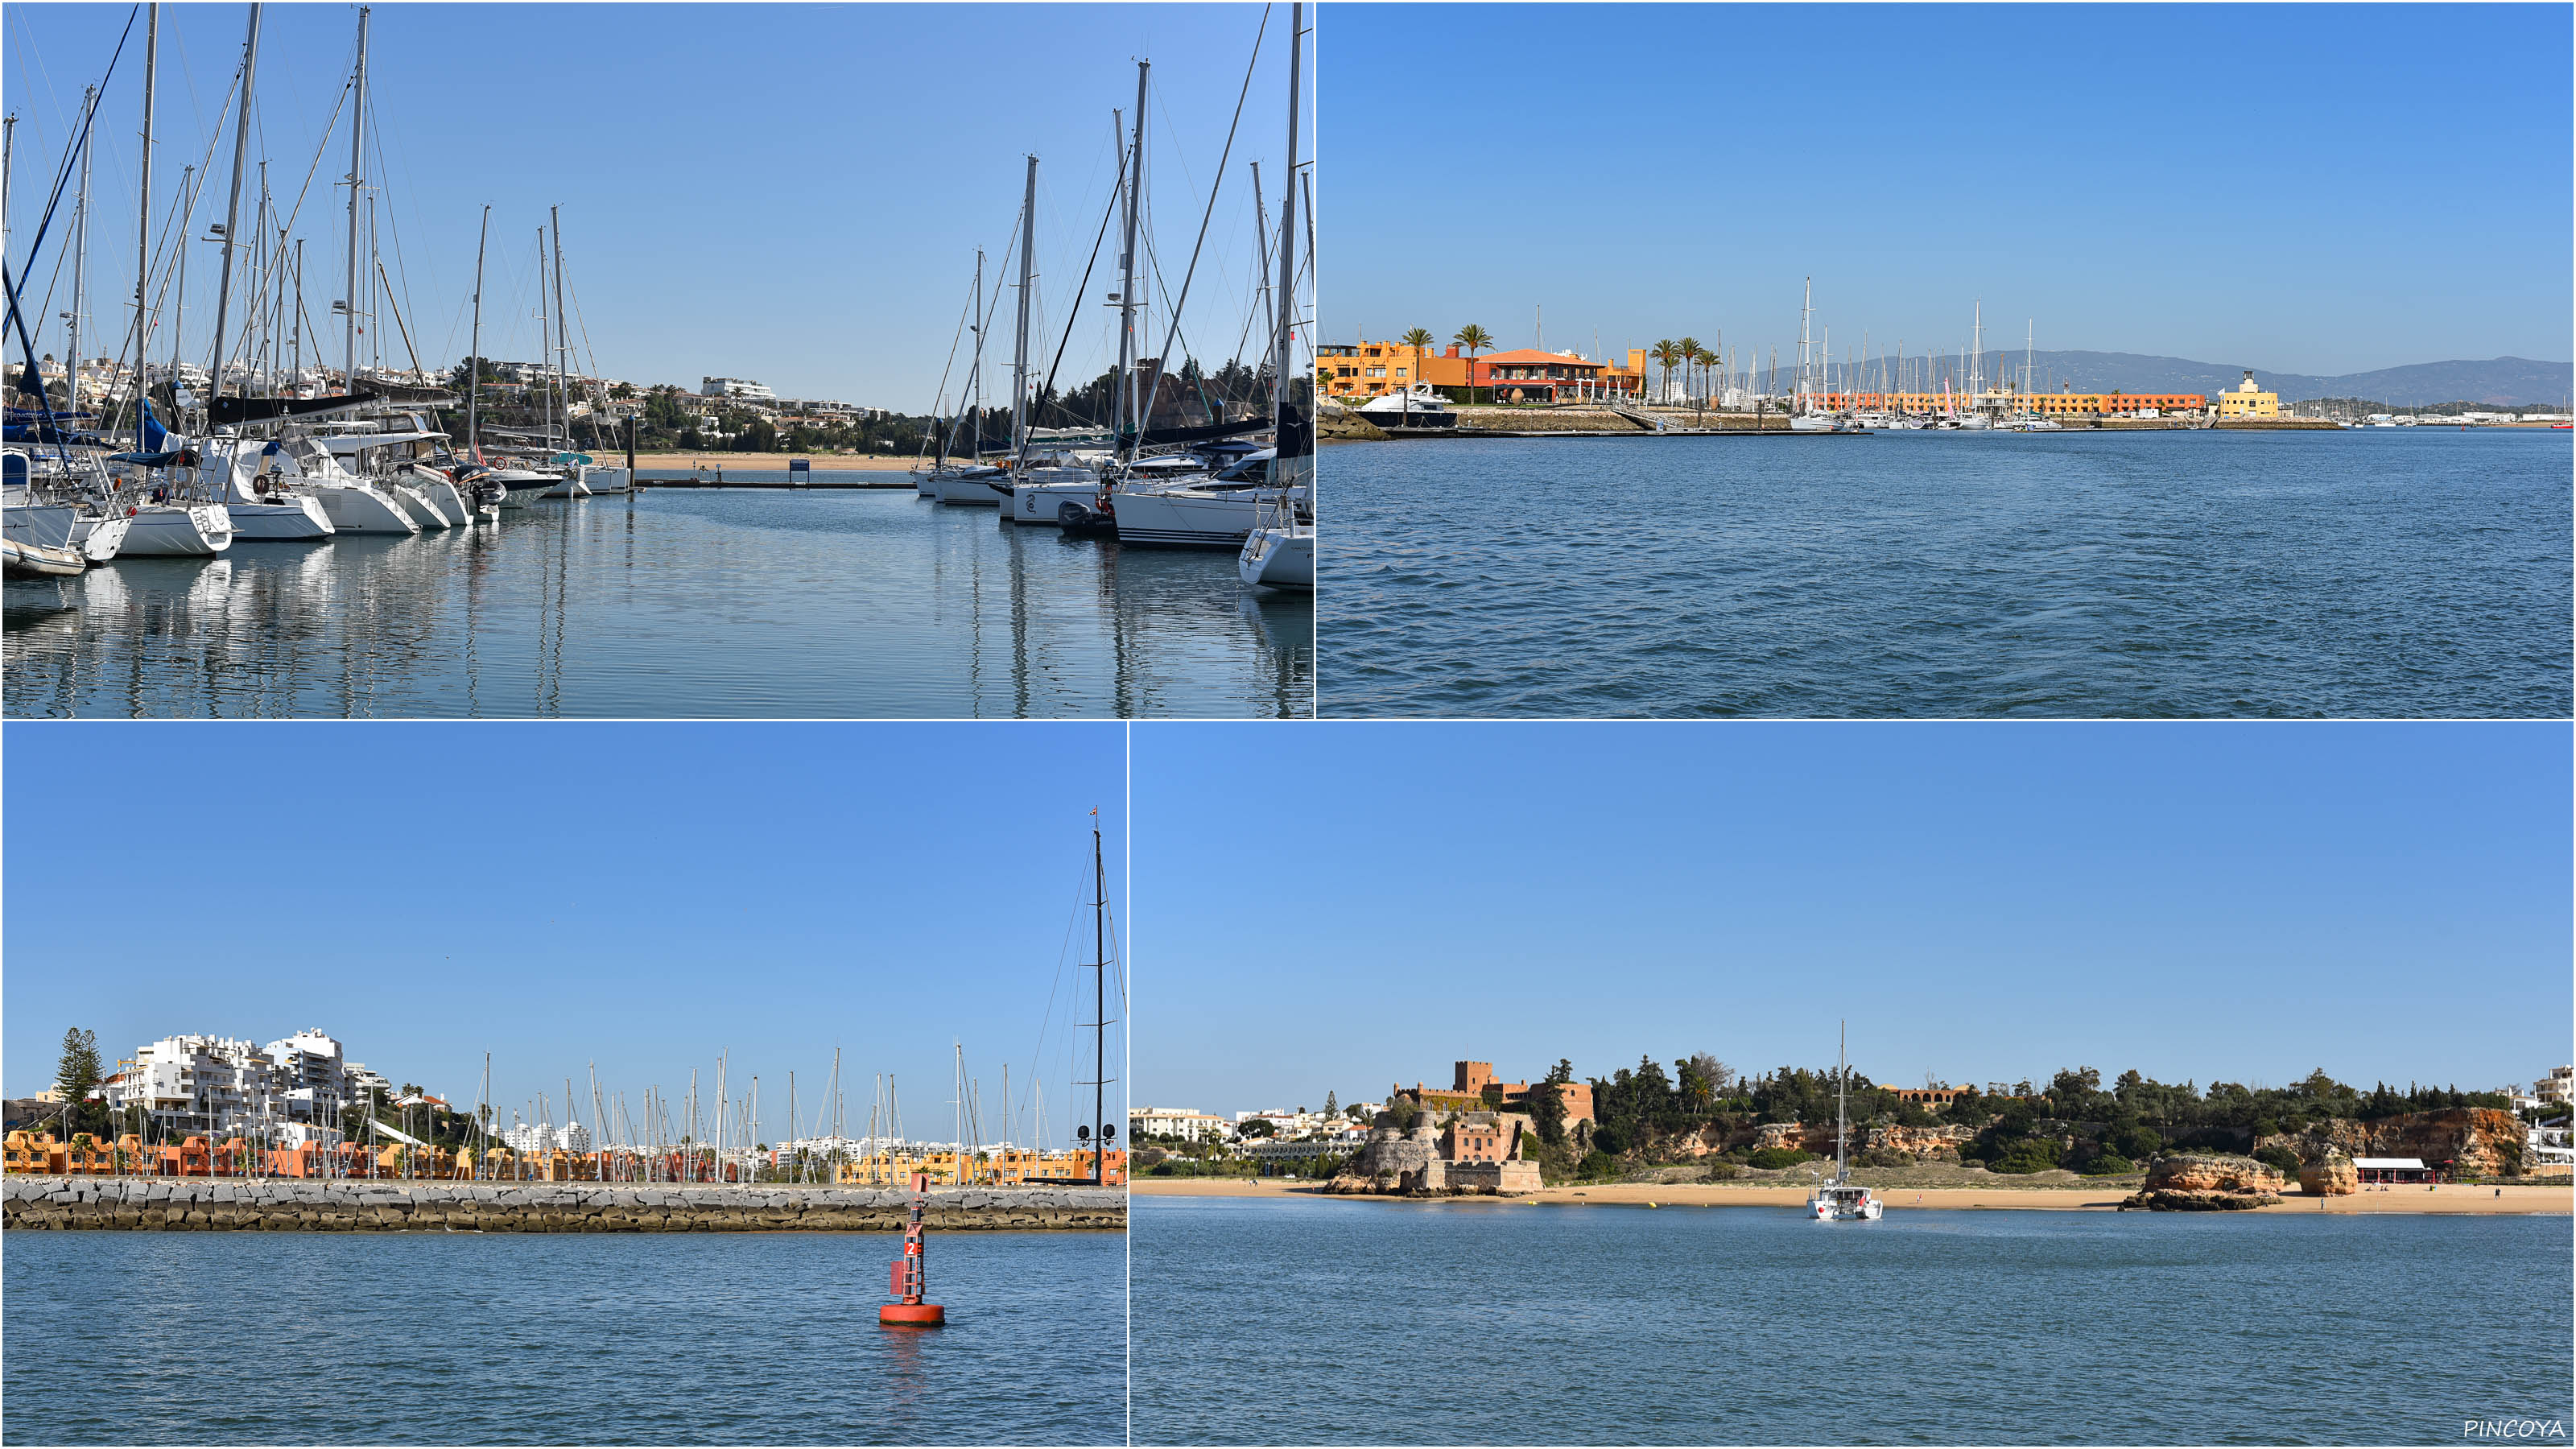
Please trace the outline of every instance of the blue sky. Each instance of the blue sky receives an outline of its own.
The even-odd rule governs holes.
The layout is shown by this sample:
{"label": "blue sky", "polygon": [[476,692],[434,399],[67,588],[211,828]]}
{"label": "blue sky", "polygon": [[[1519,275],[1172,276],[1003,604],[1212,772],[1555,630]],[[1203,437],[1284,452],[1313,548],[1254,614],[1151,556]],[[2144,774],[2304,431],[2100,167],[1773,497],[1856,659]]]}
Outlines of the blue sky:
{"label": "blue sky", "polygon": [[[541,1090],[559,1102],[568,1075],[588,1121],[586,1062],[637,1111],[648,1083],[678,1098],[693,1066],[711,1103],[717,1052],[730,1050],[728,1085],[739,1095],[759,1073],[764,1141],[782,1136],[791,1068],[805,1117],[816,1111],[836,1043],[861,1131],[873,1073],[895,1073],[911,1135],[947,1140],[953,1040],[982,1084],[986,1140],[998,1137],[1004,1061],[1025,1116],[1033,1063],[1046,1095],[1051,1138],[1070,1133],[1066,1022],[1090,943],[1090,810],[1101,809],[1113,912],[1123,904],[1123,730],[1118,724],[912,725],[46,725],[6,726],[5,1088],[14,1097],[49,1086],[65,1026],[91,1027],[110,1062],[165,1033],[204,1032],[270,1041],[318,1025],[373,1068],[470,1103],[488,1050],[503,1116]],[[1062,768],[1000,769],[1004,750],[1034,751]]]}
{"label": "blue sky", "polygon": [[[989,286],[1015,229],[1027,152],[1041,155],[1038,293],[1051,357],[1116,176],[1110,110],[1133,107],[1136,58],[1155,62],[1147,141],[1156,251],[1176,292],[1263,17],[1261,5],[392,5],[374,9],[369,72],[384,161],[379,237],[409,295],[405,316],[424,358],[464,354],[480,206],[493,204],[485,351],[504,358],[535,356],[534,233],[558,202],[578,319],[607,375],[696,386],[704,374],[754,377],[789,395],[927,411],[965,304],[977,245],[991,251]],[[293,192],[316,172],[296,232],[307,238],[306,303],[340,355],[327,307],[341,289],[347,129],[324,134],[354,57],[354,6],[271,5],[261,40],[257,118],[276,191]],[[84,84],[104,69],[129,10],[123,5],[11,5],[0,84],[21,119],[11,196],[13,270],[21,261]],[[1260,160],[1274,218],[1286,129],[1285,5],[1273,12],[1183,328],[1200,355],[1231,356],[1251,299],[1255,227],[1246,162]],[[181,167],[202,161],[242,45],[246,6],[166,5],[155,190],[169,198]],[[92,187],[98,204],[92,313],[107,334],[130,325],[135,184],[143,39],[139,22],[107,95]],[[1108,364],[1110,312],[1096,306],[1075,327],[1064,378],[1086,380]],[[189,263],[191,329],[211,328],[215,247],[200,247]],[[231,151],[226,128],[194,232],[221,218]],[[1113,246],[1089,289],[1097,301],[1117,288]],[[1006,293],[995,335],[1006,359],[1012,303]],[[51,311],[68,304],[67,271]]]}
{"label": "blue sky", "polygon": [[[1264,731],[1222,726],[1139,726],[1135,788],[1138,1101],[1221,1111],[1380,1097],[1391,1082],[1443,1081],[1455,1059],[1485,1059],[1517,1079],[1569,1057],[1583,1076],[1706,1050],[1743,1070],[1831,1063],[1837,1019],[1849,1018],[1854,1065],[1885,1082],[2013,1080],[2083,1064],[2166,1079],[2281,1084],[2318,1067],[2351,1082],[2526,1083],[2570,1058],[2568,725],[1375,724]],[[1210,810],[1207,800],[1251,800],[1262,780],[1286,783],[1294,809]]]}
{"label": "blue sky", "polygon": [[1686,334],[1790,354],[1804,278],[1836,346],[1964,348],[1981,297],[1991,346],[2020,347],[2030,318],[2041,349],[2125,351],[2325,375],[2452,358],[2571,357],[2568,6],[1334,6],[1321,66],[1326,341],[1482,324],[1507,348],[1531,346],[1542,304],[1549,347],[1610,351]]}

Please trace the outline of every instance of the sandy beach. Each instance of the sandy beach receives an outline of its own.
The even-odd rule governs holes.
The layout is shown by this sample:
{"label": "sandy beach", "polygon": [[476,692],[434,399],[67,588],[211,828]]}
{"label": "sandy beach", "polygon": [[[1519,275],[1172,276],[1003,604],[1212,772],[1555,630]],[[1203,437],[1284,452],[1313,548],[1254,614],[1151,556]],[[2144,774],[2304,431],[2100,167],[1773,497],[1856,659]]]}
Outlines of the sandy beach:
{"label": "sandy beach", "polygon": [[[710,474],[720,470],[735,472],[786,471],[790,457],[808,458],[815,473],[906,470],[915,465],[914,457],[877,454],[690,453],[638,453],[638,470],[702,470]],[[608,452],[593,454],[604,462],[615,461]]]}
{"label": "sandy beach", "polygon": [[[2382,1212],[2454,1214],[2565,1214],[2576,1210],[2576,1189],[2564,1186],[2443,1186],[2428,1190],[2420,1187],[2318,1199],[2291,1192],[2282,1204],[2255,1212]],[[1511,1199],[1529,1205],[1655,1207],[1799,1207],[1808,1199],[1805,1187],[1716,1185],[1596,1184],[1550,1188]],[[2112,1211],[2130,1188],[2088,1185],[2056,1188],[1894,1189],[1885,1194],[1891,1213],[1912,1208]],[[1132,1195],[1335,1200],[1312,1184],[1277,1180],[1139,1178],[1130,1186]],[[1492,1202],[1488,1199],[1452,1199],[1456,1201]]]}

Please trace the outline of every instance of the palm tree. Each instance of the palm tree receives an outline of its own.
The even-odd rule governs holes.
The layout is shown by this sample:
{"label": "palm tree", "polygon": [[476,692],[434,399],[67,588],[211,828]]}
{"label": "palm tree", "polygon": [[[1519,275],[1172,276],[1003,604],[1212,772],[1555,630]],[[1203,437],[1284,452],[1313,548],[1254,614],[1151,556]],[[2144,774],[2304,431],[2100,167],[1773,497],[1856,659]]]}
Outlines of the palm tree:
{"label": "palm tree", "polygon": [[[1408,392],[1422,380],[1421,362],[1424,350],[1435,342],[1435,338],[1427,329],[1417,326],[1403,334],[1400,341],[1412,350],[1414,361],[1413,369],[1407,381]],[[1409,415],[1409,402],[1406,409]]]}
{"label": "palm tree", "polygon": [[1706,348],[1696,348],[1693,361],[1701,369],[1702,387],[1700,395],[1704,405],[1709,389],[1708,380],[1718,360],[1715,354]]}
{"label": "palm tree", "polygon": [[1694,394],[1694,385],[1691,379],[1690,370],[1695,364],[1700,352],[1700,346],[1694,337],[1685,336],[1674,345],[1679,351],[1679,364],[1685,371],[1685,394]]}
{"label": "palm tree", "polygon": [[1669,401],[1670,375],[1673,368],[1681,361],[1682,355],[1677,344],[1668,338],[1657,342],[1649,352],[1649,358],[1664,370],[1664,384],[1662,392],[1665,401]]}
{"label": "palm tree", "polygon": [[[1472,383],[1476,353],[1493,347],[1493,337],[1487,330],[1476,324],[1470,323],[1461,328],[1454,336],[1453,341],[1466,352],[1470,363],[1470,379]],[[1471,398],[1475,395],[1471,386]]]}

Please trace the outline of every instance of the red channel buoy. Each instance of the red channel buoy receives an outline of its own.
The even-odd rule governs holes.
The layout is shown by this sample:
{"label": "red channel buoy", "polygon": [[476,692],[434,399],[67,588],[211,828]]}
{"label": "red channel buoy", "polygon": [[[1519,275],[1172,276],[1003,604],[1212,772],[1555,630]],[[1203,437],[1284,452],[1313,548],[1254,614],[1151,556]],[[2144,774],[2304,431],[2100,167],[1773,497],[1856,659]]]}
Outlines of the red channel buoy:
{"label": "red channel buoy", "polygon": [[922,1301],[925,1288],[923,1225],[928,1178],[926,1173],[915,1172],[911,1179],[913,1195],[902,1253],[891,1265],[890,1294],[900,1301],[880,1306],[880,1325],[901,1326],[937,1326],[945,1323],[943,1306]]}

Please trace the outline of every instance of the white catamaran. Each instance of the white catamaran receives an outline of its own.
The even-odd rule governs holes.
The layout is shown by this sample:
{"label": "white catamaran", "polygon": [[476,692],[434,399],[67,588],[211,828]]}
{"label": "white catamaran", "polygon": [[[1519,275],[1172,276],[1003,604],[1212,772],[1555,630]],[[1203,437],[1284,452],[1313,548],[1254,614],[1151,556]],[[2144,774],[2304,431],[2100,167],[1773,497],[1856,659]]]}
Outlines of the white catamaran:
{"label": "white catamaran", "polygon": [[1868,1188],[1848,1182],[1848,1132],[1846,1104],[1848,1075],[1843,1037],[1838,1037],[1836,1174],[1832,1181],[1817,1188],[1808,1202],[1809,1217],[1817,1221],[1875,1221],[1883,1216],[1884,1203]]}

